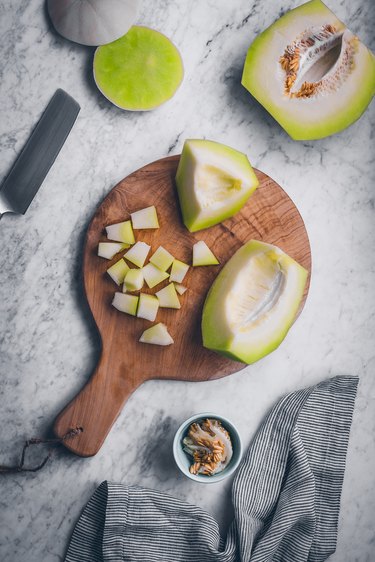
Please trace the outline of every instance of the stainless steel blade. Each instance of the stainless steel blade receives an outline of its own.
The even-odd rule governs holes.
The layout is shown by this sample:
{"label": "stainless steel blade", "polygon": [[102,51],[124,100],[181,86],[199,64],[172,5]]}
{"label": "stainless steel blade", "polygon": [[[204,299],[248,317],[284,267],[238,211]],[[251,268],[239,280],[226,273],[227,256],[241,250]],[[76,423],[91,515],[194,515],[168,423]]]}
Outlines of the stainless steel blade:
{"label": "stainless steel blade", "polygon": [[63,145],[75,121],[80,110],[79,104],[62,89],[58,89],[53,96],[9,173],[0,189],[0,216],[6,212],[24,214],[32,201]]}

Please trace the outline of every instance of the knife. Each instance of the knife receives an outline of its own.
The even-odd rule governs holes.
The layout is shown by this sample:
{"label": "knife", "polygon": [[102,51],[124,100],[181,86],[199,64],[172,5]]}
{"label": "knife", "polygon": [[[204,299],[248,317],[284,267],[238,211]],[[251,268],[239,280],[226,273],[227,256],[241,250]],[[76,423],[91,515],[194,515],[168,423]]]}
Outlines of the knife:
{"label": "knife", "polygon": [[53,96],[14,164],[0,189],[0,219],[6,212],[24,215],[61,149],[75,121],[80,110],[79,104],[62,89],[58,89]]}

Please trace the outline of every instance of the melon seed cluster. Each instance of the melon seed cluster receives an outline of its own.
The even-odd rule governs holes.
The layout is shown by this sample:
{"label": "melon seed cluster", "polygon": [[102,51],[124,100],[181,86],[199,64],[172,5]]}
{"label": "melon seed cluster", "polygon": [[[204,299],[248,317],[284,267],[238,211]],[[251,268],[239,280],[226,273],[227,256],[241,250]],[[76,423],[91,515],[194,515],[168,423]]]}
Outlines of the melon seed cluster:
{"label": "melon seed cluster", "polygon": [[193,461],[189,469],[190,473],[195,475],[200,474],[210,476],[222,471],[228,464],[231,459],[233,452],[231,438],[228,432],[217,419],[206,419],[198,423],[192,423],[189,428],[186,436],[183,440],[183,448],[186,453],[192,457]]}
{"label": "melon seed cluster", "polygon": [[[130,220],[107,226],[106,231],[107,237],[110,242],[100,242],[98,248],[98,256],[108,259],[112,259],[121,252],[126,251],[122,257],[107,269],[107,273],[118,286],[122,286],[122,292],[116,292],[113,299],[112,304],[116,309],[127,314],[155,322],[159,307],[166,308],[181,309],[179,295],[183,295],[187,289],[182,283],[189,269],[189,265],[176,258],[167,250],[163,246],[159,246],[146,263],[151,246],[142,241],[135,241],[134,230],[159,228],[157,212],[153,205],[130,214]],[[158,323],[145,330],[138,341],[162,346],[174,343],[164,323]],[[215,265],[219,262],[203,240],[193,245],[192,266]],[[140,292],[145,284],[151,289],[168,279],[169,284],[152,294]]]}

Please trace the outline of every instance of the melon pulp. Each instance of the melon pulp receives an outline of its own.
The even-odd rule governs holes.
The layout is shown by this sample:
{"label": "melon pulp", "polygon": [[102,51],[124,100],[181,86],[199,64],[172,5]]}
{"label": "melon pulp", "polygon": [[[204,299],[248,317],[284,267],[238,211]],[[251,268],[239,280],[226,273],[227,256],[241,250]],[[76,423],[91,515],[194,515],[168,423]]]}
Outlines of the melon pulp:
{"label": "melon pulp", "polygon": [[252,240],[242,246],[225,265],[215,280],[208,294],[203,308],[202,325],[203,345],[207,348],[218,352],[238,361],[246,363],[253,363],[277,348],[285,337],[297,314],[303,295],[308,273],[303,267],[276,246]]}
{"label": "melon pulp", "polygon": [[242,208],[258,185],[258,180],[246,155],[228,146],[210,140],[186,140],[182,152],[176,175],[176,183],[183,220],[186,227],[193,232],[215,225],[232,216]]}
{"label": "melon pulp", "polygon": [[123,109],[135,111],[144,111],[153,109],[170,99],[179,87],[183,78],[183,64],[178,50],[166,36],[154,30],[139,26],[133,26],[124,36],[111,43],[98,47],[95,53],[93,67],[95,81],[100,91],[113,103]]}
{"label": "melon pulp", "polygon": [[319,139],[336,133],[347,127],[360,117],[370,102],[375,92],[375,60],[373,54],[359,41],[321,0],[312,0],[288,12],[257,37],[248,50],[241,83],[271,114],[294,140]]}
{"label": "melon pulp", "polygon": [[173,339],[168,332],[167,328],[164,323],[159,323],[145,330],[142,334],[139,340],[140,342],[145,343],[164,346],[170,345],[174,343]]}

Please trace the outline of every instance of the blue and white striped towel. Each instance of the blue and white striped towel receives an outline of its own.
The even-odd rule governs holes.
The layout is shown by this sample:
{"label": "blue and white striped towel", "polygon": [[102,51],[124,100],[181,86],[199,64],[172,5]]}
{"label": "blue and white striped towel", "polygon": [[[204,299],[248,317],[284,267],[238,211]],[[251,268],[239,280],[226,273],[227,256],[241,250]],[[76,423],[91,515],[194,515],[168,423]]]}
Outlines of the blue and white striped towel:
{"label": "blue and white striped towel", "polygon": [[225,539],[220,536],[217,522],[204,510],[157,491],[105,482],[100,485],[85,508],[74,530],[66,557],[66,562],[299,562],[321,562],[335,551],[341,490],[344,475],[346,454],[358,379],[350,376],[339,376],[307,389],[288,394],[274,407],[261,427],[241,464],[233,483],[232,499],[236,516]]}

